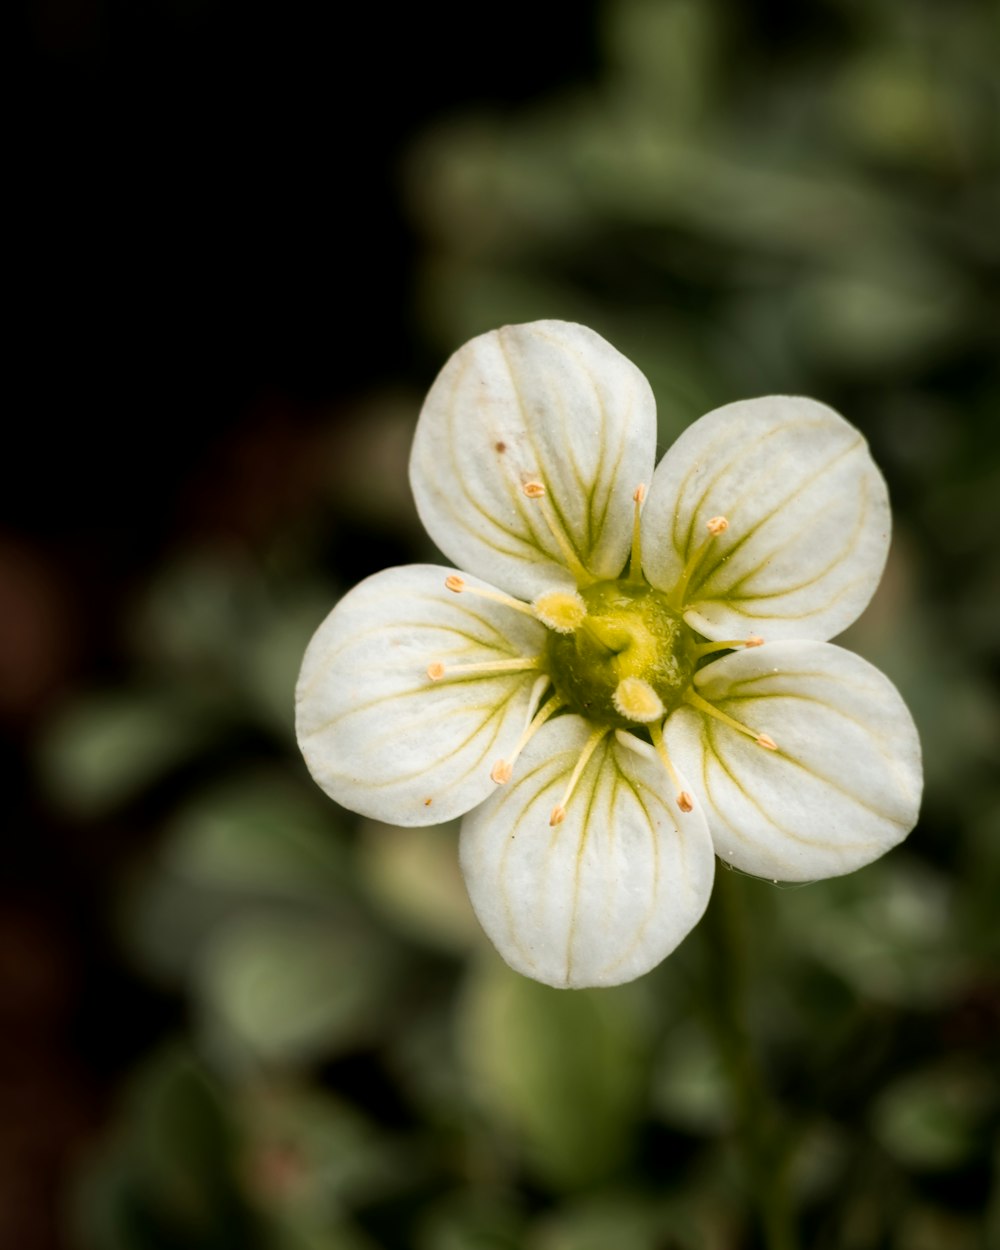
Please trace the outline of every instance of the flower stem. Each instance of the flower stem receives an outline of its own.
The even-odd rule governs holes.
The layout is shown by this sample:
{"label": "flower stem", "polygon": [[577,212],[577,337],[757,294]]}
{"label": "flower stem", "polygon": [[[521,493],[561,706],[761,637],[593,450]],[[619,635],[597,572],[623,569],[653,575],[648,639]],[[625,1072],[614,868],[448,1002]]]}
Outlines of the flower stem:
{"label": "flower stem", "polygon": [[711,945],[711,968],[708,983],[718,988],[709,1005],[710,1022],[716,1037],[723,1068],[733,1095],[737,1140],[747,1183],[759,1222],[763,1246],[768,1250],[798,1250],[799,1242],[788,1200],[788,1167],[790,1148],[784,1117],[764,1081],[753,1051],[747,1025],[745,952],[747,948],[741,891],[745,884],[737,874],[720,866],[703,930]]}

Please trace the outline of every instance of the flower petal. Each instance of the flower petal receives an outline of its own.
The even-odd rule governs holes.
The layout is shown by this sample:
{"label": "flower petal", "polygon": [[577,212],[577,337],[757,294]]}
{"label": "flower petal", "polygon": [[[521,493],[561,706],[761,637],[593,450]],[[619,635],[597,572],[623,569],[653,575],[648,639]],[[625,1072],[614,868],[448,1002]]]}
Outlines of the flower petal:
{"label": "flower petal", "polygon": [[698,807],[684,814],[676,806],[664,770],[649,746],[638,742],[634,751],[610,734],[597,746],[569,801],[564,822],[550,827],[550,814],[558,802],[595,726],[574,715],[563,716],[545,726],[525,749],[511,782],[463,820],[459,853],[468,890],[480,922],[504,959],[517,971],[555,987],[608,986],[632,980],[657,964],[679,944],[704,912],[713,882],[714,855],[705,819]]}
{"label": "flower petal", "polygon": [[[557,585],[573,585],[568,562],[545,517],[548,510],[577,559],[596,580],[618,576],[629,553],[634,489],[651,481],[655,448],[655,401],[643,373],[592,330],[567,322],[544,321],[501,328],[472,340],[451,357],[430,390],[418,422],[409,472],[419,513],[433,541],[461,567],[473,569],[510,592],[528,598]],[[522,490],[529,481],[546,487],[547,500],[528,499]]]}
{"label": "flower petal", "polygon": [[770,640],[789,637],[825,640],[844,630],[866,607],[882,574],[888,548],[891,522],[886,487],[861,434],[830,408],[809,399],[776,396],[729,404],[708,414],[683,433],[658,466],[643,515],[644,566],[653,585],[668,592],[680,581],[686,564],[708,538],[706,523],[716,515],[728,518],[729,530],[713,539],[691,577],[684,600],[687,623],[709,638],[719,640],[757,633]]}
{"label": "flower petal", "polygon": [[751,874],[789,881],[811,880],[844,874],[869,863],[903,839],[917,821],[922,785],[920,746],[915,725],[896,688],[877,669],[849,651],[827,643],[785,641],[735,653],[703,668],[695,679],[696,691],[718,709],[752,729],[768,734],[778,745],[774,752],[702,712],[682,704],[667,721],[666,740],[675,764],[684,769],[704,803],[717,852],[723,860]]}
{"label": "flower petal", "polygon": [[[305,654],[296,692],[297,736],[308,766],[317,783],[339,803],[364,815],[400,825],[430,825],[461,815],[493,790],[489,769],[516,741],[532,709],[536,670],[467,675],[432,682],[426,674],[429,663],[466,664],[537,656],[544,646],[545,630],[538,622],[501,604],[444,588],[450,569],[417,565],[386,570],[368,578],[344,597],[317,630]],[[468,586],[484,585],[466,576]]]}

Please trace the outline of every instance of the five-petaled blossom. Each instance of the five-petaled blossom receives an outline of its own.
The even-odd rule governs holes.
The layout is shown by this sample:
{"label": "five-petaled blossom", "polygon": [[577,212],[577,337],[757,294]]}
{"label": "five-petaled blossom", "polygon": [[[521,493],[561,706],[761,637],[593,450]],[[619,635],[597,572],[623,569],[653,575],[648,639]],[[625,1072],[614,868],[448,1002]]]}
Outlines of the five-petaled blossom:
{"label": "five-petaled blossom", "polygon": [[643,374],[596,333],[577,324],[543,321],[482,334],[455,353],[431,387],[416,429],[409,474],[419,513],[435,544],[464,572],[428,565],[393,568],[371,576],[345,596],[318,629],[306,653],[297,690],[297,733],[307,763],[317,783],[341,804],[371,819],[418,826],[462,816],[460,863],[478,919],[504,959],[519,972],[556,987],[610,986],[642,975],[669,954],[702,916],[712,887],[715,859],[770,880],[803,881],[843,874],[870,862],[902,839],[916,822],[922,782],[919,743],[913,722],[895,687],[865,660],[828,642],[863,611],[883,573],[891,520],[885,485],[859,432],[826,406],[804,398],[772,397],[727,404],[691,425],[654,469],[656,404]]}

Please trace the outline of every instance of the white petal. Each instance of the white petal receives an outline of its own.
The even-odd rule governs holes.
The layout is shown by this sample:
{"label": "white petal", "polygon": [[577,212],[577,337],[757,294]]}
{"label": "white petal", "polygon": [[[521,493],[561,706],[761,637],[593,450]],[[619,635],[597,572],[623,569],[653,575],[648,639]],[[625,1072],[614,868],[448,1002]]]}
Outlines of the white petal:
{"label": "white petal", "polygon": [[609,734],[597,748],[570,799],[564,822],[550,827],[550,813],[561,800],[569,778],[594,727],[578,716],[566,715],[546,725],[528,745],[511,781],[463,821],[459,854],[469,893],[482,926],[505,960],[519,972],[555,987],[607,986],[627,982],[654,967],[678,945],[702,915],[710,893],[714,871],[714,856],[708,829],[699,807],[686,814],[679,811],[664,770],[648,745],[640,744],[636,753]]}
{"label": "white petal", "polygon": [[706,415],[684,432],[658,466],[643,515],[644,567],[649,580],[667,592],[677,584],[687,561],[708,536],[705,523],[714,516],[726,516],[730,528],[712,541],[687,588],[685,620],[708,638],[720,640],[756,633],[768,639],[797,638],[828,639],[845,629],[867,605],[882,573],[888,549],[891,522],[886,487],[861,434],[830,408],[809,399],[777,396],[729,404]]}
{"label": "white petal", "polygon": [[893,684],[865,660],[832,644],[803,641],[776,643],[735,653],[703,668],[695,679],[696,690],[714,706],[750,728],[768,735],[779,745],[774,752],[705,714],[682,704],[667,721],[666,740],[675,764],[686,771],[697,795],[704,801],[717,854],[726,862],[755,875],[789,881],[813,880],[847,873],[874,860],[903,839],[917,821],[922,785],[919,738],[910,714]]}
{"label": "white petal", "polygon": [[543,321],[496,330],[472,340],[452,356],[432,386],[418,421],[410,467],[411,482],[420,515],[433,541],[460,567],[472,569],[510,592],[529,599],[557,585],[573,585],[563,552],[545,520],[542,503],[524,496],[522,486],[534,480],[546,486],[548,503],[572,550],[594,579],[617,578],[629,554],[634,489],[650,482],[655,448],[655,399],[643,374],[594,331],[573,323]]}
{"label": "white petal", "polygon": [[[344,597],[318,629],[305,654],[296,693],[297,736],[308,766],[317,783],[339,803],[364,815],[401,826],[440,823],[465,812],[492,792],[491,767],[516,741],[530,713],[536,670],[429,680],[426,669],[430,663],[465,664],[539,655],[546,632],[538,622],[505,606],[467,594],[455,594],[444,587],[450,569],[417,565],[390,569],[368,578]],[[469,586],[483,586],[475,578],[463,578]]]}

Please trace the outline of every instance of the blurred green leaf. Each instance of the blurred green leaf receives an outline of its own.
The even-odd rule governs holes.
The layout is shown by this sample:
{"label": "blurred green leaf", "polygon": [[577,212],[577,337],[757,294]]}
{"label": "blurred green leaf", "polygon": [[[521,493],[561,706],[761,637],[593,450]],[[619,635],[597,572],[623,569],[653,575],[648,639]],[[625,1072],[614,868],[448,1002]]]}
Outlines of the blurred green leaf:
{"label": "blurred green leaf", "polygon": [[988,1074],[976,1065],[946,1062],[899,1078],[882,1093],[873,1110],[873,1128],[881,1143],[905,1165],[923,1170],[951,1169],[962,1163],[981,1143],[998,1108],[997,1074]]}
{"label": "blurred green leaf", "polygon": [[783,892],[779,914],[791,949],[809,951],[811,957],[845,979],[858,993],[886,1002],[925,1006],[948,1000],[969,962],[961,948],[955,923],[953,889],[948,878],[904,853],[898,852],[852,875]]}
{"label": "blurred green leaf", "polygon": [[563,1189],[590,1184],[627,1166],[636,1119],[645,1098],[649,1073],[649,1049],[642,993],[630,986],[601,991],[560,991],[516,975],[496,958],[488,958],[474,968],[461,1002],[459,1022],[462,1057],[474,1099],[497,1128],[511,1135],[533,1172],[549,1184]]}
{"label": "blurred green leaf", "polygon": [[258,770],[220,780],[193,795],[171,820],[162,852],[135,877],[122,905],[123,925],[129,945],[153,972],[172,978],[188,975],[202,947],[217,926],[247,908],[342,915],[348,912],[360,924],[359,910],[351,901],[350,874],[345,850],[337,825],[337,809],[322,797],[275,770]]}
{"label": "blurred green leaf", "polygon": [[40,740],[38,763],[44,789],[54,805],[81,818],[99,818],[133,799],[168,772],[200,754],[222,729],[218,718],[196,695],[190,698],[186,692],[158,686],[96,692],[82,695],[67,703],[45,727]]}
{"label": "blurred green leaf", "polygon": [[336,1054],[371,1038],[386,1016],[390,970],[385,945],[373,941],[366,928],[309,915],[258,913],[248,909],[214,931],[201,954],[196,972],[196,991],[204,1035],[211,1051],[238,1070],[257,1061],[302,1063]]}
{"label": "blurred green leaf", "polygon": [[134,1077],[115,1138],[106,1142],[81,1173],[74,1207],[76,1236],[81,1250],[245,1250],[259,1244],[236,1182],[237,1138],[222,1094],[181,1046],[171,1046],[156,1054]]}
{"label": "blurred green leaf", "polygon": [[653,1106],[668,1122],[685,1130],[697,1133],[718,1133],[731,1125],[733,1116],[732,1095],[715,1043],[700,1021],[687,1020],[669,1030],[657,1051],[652,1097]]}
{"label": "blurred green leaf", "polygon": [[414,1239],[415,1250],[524,1250],[524,1217],[512,1200],[493,1193],[468,1190],[449,1194],[435,1202],[421,1215]]}
{"label": "blurred green leaf", "polygon": [[458,865],[457,824],[419,828],[403,828],[365,821],[359,842],[359,860],[362,879],[372,897],[389,920],[415,938],[436,947],[462,952],[476,939],[478,928]]}

